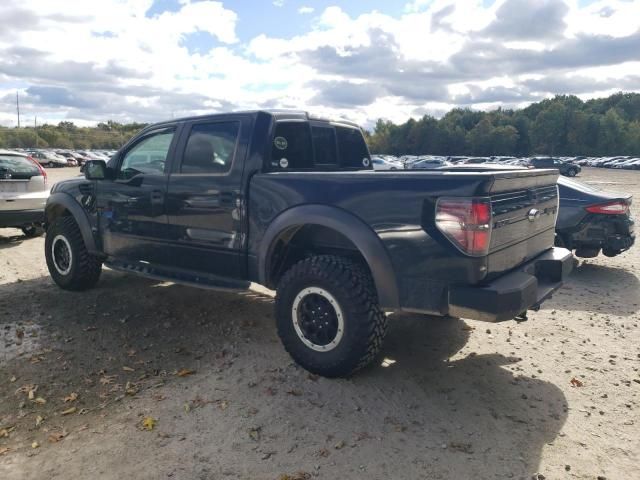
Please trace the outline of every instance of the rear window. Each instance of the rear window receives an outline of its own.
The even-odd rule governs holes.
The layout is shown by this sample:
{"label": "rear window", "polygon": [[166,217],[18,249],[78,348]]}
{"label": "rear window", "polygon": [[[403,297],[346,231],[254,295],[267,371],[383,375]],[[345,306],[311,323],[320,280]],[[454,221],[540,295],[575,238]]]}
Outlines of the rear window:
{"label": "rear window", "polygon": [[273,141],[270,167],[283,170],[337,169],[341,168],[352,169],[371,169],[371,159],[364,139],[360,130],[356,128],[328,125],[311,125],[307,122],[277,122]]}
{"label": "rear window", "polygon": [[279,122],[276,126],[272,147],[271,166],[276,168],[297,170],[302,169],[309,169],[314,168],[311,135],[311,130],[308,122]]}
{"label": "rear window", "polygon": [[338,159],[336,147],[336,136],[335,129],[331,127],[323,127],[313,126],[312,129],[313,144],[315,156],[315,165],[337,165]]}
{"label": "rear window", "polygon": [[7,174],[11,174],[11,176],[24,176],[22,175],[33,176],[40,175],[40,171],[37,165],[28,159],[20,156],[0,155],[0,179]]}
{"label": "rear window", "polygon": [[340,161],[341,167],[352,168],[370,168],[370,156],[362,134],[360,130],[354,128],[340,127],[335,128],[337,136]]}

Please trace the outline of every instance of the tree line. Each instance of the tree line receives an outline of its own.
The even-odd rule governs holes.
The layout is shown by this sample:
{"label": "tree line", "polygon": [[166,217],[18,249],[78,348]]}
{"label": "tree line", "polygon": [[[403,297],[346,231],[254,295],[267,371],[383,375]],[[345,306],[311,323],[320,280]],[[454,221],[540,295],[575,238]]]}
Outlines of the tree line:
{"label": "tree line", "polygon": [[36,127],[10,128],[0,128],[0,148],[53,148],[82,150],[87,149],[117,149],[148,124],[140,123],[121,124],[113,121],[103,122],[94,127],[80,127],[71,122],[64,121],[54,125],[46,124]]}
{"label": "tree line", "polygon": [[399,125],[383,120],[378,120],[373,131],[366,136],[372,153],[400,155],[409,154],[461,155],[484,156],[498,155],[521,156],[543,155],[588,156],[640,155],[640,93],[618,93],[608,97],[583,101],[575,96],[561,95],[535,103],[519,110],[499,109],[486,112],[455,108],[439,119],[426,115],[418,120],[411,119]]}
{"label": "tree line", "polygon": [[[383,120],[378,120],[372,132],[365,132],[371,153],[402,155],[406,154],[467,155],[480,156],[501,155],[530,156],[535,154],[576,156],[580,155],[595,156],[640,155],[640,93],[618,93],[608,97],[583,101],[575,96],[561,95],[532,104],[521,110],[499,109],[487,112],[457,108],[450,111],[440,119],[427,115],[417,120],[411,119],[399,125]],[[0,128],[0,148],[17,148],[117,149],[148,124],[138,123],[122,124],[112,121],[100,123],[94,127],[80,127],[64,120],[56,125],[45,124],[37,127]]]}

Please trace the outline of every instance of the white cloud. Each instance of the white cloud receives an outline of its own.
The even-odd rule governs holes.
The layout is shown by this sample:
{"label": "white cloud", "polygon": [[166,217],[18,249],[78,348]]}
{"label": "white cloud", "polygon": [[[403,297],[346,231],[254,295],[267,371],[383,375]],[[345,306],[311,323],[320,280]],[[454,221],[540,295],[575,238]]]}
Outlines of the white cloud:
{"label": "white cloud", "polygon": [[285,3],[285,0],[273,0],[272,3],[274,6],[279,7],[283,7]]}
{"label": "white cloud", "polygon": [[[239,39],[235,29],[239,19],[230,2],[181,0],[179,11],[145,17],[154,0],[64,1],[64,8],[48,0],[26,0],[0,5],[3,29],[0,33],[0,103],[4,112],[11,112],[16,86],[22,93],[24,114],[54,121],[69,118],[83,123],[111,119],[148,121],[214,110],[265,107],[289,107],[310,109],[329,116],[347,117],[367,125],[379,117],[401,121],[410,116],[442,112],[454,106],[517,105],[557,93],[575,93],[585,97],[605,89],[640,89],[634,82],[640,63],[638,24],[640,1],[601,0],[580,8],[578,0],[529,2],[522,0],[499,0],[489,7],[481,0],[413,0],[398,17],[372,12],[353,17],[336,5],[317,12],[311,7],[299,7],[299,14],[317,13],[310,29],[291,38],[272,37],[262,33],[251,39]],[[557,16],[544,23],[555,27],[536,30],[512,22],[514,7],[521,18],[534,18],[535,12]],[[190,52],[183,44],[193,33],[208,33],[216,42],[209,51]],[[0,124],[11,124],[15,116],[0,112]],[[272,2],[282,7],[284,0]]]}

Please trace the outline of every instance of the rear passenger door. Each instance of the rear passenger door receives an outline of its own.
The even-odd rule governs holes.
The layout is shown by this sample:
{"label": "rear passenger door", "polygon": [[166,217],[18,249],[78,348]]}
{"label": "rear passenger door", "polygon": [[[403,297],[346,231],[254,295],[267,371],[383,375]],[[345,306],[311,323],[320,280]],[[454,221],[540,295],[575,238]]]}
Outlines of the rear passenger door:
{"label": "rear passenger door", "polygon": [[240,278],[244,276],[245,264],[242,260],[245,226],[243,179],[243,168],[252,125],[250,116],[225,116],[215,120],[202,120],[188,123],[182,136],[176,159],[170,176],[167,197],[169,240],[171,244],[171,263],[175,268],[206,273],[229,278]]}

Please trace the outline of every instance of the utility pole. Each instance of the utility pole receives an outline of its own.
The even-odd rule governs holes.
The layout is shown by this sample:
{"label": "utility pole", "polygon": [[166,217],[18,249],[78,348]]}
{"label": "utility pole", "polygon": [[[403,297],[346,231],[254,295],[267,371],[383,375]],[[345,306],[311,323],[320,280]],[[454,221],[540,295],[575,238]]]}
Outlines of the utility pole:
{"label": "utility pole", "polygon": [[19,99],[19,95],[17,90],[16,92],[16,98],[17,116],[17,125],[19,129],[20,127],[20,118]]}
{"label": "utility pole", "polygon": [[38,146],[38,141],[37,124],[37,116],[34,116],[34,124],[35,142],[35,148],[39,147]]}

